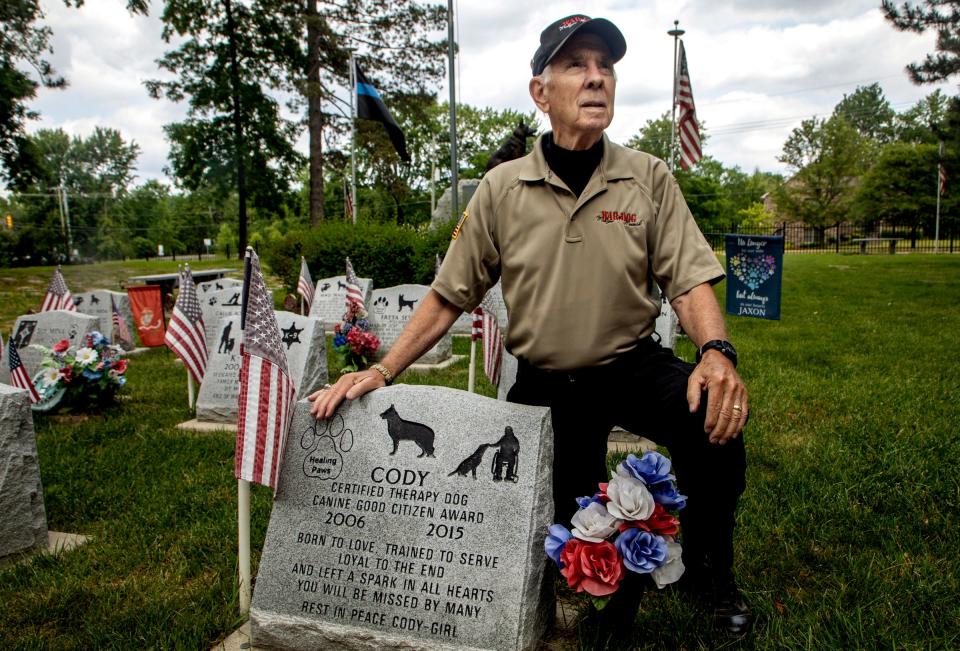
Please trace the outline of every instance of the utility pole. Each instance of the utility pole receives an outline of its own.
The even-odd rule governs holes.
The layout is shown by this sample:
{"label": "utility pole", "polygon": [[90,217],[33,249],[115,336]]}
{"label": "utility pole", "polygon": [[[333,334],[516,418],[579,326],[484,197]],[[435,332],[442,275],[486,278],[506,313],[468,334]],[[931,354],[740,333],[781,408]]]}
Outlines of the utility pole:
{"label": "utility pole", "polygon": [[449,86],[450,128],[451,174],[451,195],[452,217],[455,219],[459,218],[459,200],[456,125],[456,99],[455,86],[454,23],[453,0],[448,0],[448,52]]}

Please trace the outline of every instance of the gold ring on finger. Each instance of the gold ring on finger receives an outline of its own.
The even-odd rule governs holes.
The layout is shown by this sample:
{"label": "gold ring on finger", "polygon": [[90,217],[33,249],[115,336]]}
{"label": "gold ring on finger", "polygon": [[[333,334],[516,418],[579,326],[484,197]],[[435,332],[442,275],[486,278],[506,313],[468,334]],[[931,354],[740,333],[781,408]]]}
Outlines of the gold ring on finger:
{"label": "gold ring on finger", "polygon": [[734,405],[733,404],[732,409],[738,411],[742,411],[742,407],[739,405]]}

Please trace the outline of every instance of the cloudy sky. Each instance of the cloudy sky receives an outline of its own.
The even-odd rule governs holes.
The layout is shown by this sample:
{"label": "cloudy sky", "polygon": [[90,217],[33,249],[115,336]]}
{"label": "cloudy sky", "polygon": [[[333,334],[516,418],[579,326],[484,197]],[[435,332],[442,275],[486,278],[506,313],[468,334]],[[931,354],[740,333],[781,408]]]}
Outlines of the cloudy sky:
{"label": "cloudy sky", "polygon": [[[903,67],[934,50],[934,34],[918,35],[898,32],[882,19],[878,0],[746,0],[719,2],[704,0],[601,0],[589,2],[518,3],[514,0],[457,0],[460,53],[458,64],[459,101],[473,105],[532,110],[527,90],[529,62],[543,28],[557,18],[580,12],[612,20],[624,33],[629,49],[618,67],[616,117],[608,132],[615,141],[624,142],[649,120],[670,109],[673,44],[666,32],[678,19],[682,28],[698,115],[708,126],[706,153],[745,170],[783,171],[776,158],[791,130],[807,117],[828,115],[838,101],[861,85],[879,82],[894,109],[901,112],[937,87],[911,85]],[[122,0],[87,0],[81,9],[66,9],[60,0],[42,0],[47,24],[54,30],[52,64],[71,84],[65,91],[42,90],[31,106],[42,115],[29,129],[62,127],[68,133],[87,136],[96,125],[112,127],[141,146],[137,181],[165,177],[167,146],[161,126],[183,117],[183,106],[148,98],[142,81],[160,76],[154,61],[165,51],[159,18],[130,17]],[[941,86],[947,94],[955,94],[953,83]],[[438,89],[441,99],[448,97],[446,87]],[[156,15],[161,2],[154,0],[153,8]]]}

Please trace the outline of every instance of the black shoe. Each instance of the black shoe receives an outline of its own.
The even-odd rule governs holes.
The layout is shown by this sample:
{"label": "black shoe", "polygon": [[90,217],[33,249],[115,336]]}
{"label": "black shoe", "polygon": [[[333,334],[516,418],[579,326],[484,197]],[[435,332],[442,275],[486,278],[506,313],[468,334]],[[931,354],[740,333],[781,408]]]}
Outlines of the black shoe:
{"label": "black shoe", "polygon": [[712,606],[715,626],[731,636],[738,637],[745,635],[750,629],[752,622],[752,614],[741,594],[732,575],[728,574],[713,584]]}

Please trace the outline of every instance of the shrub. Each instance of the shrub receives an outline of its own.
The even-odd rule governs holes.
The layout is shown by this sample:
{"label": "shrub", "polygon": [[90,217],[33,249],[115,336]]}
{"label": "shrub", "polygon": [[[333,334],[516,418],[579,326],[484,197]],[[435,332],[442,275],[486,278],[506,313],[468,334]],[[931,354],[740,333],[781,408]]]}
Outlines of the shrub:
{"label": "shrub", "polygon": [[450,227],[444,226],[431,232],[426,226],[416,227],[386,223],[363,222],[356,224],[340,221],[329,221],[315,227],[292,231],[282,238],[268,243],[264,250],[263,260],[273,273],[280,277],[288,291],[295,292],[300,268],[300,255],[305,256],[313,280],[345,274],[345,258],[349,257],[358,276],[373,279],[374,287],[381,288],[407,283],[428,284],[433,281],[436,255],[444,255],[449,242]]}

